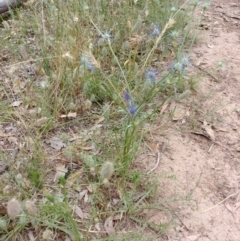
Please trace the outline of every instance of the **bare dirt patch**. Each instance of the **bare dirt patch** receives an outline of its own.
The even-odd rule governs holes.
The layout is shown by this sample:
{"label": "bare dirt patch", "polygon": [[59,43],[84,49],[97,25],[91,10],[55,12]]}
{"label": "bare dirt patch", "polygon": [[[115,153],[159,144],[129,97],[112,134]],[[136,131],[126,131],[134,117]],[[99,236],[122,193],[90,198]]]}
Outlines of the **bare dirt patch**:
{"label": "bare dirt patch", "polygon": [[240,130],[239,116],[240,107],[239,103],[240,97],[239,93],[240,87],[240,28],[240,1],[230,2],[226,1],[210,1],[210,7],[206,13],[201,27],[200,40],[194,48],[192,53],[193,71],[199,73],[200,77],[196,93],[189,99],[180,104],[176,104],[175,111],[181,106],[183,110],[183,115],[175,121],[176,128],[171,130],[164,138],[161,131],[154,134],[155,140],[167,143],[167,149],[161,156],[161,161],[156,173],[171,173],[176,176],[176,181],[161,181],[161,197],[167,197],[179,196],[191,197],[191,201],[175,204],[177,219],[176,226],[165,237],[158,240],[185,241],[189,240],[214,241],[235,241],[240,240],[240,187],[240,150],[239,146]]}

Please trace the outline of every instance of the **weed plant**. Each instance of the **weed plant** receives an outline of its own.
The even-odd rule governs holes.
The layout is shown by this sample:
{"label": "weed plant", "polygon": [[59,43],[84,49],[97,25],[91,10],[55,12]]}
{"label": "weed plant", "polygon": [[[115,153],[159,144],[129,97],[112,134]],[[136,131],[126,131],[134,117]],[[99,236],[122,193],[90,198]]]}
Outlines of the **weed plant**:
{"label": "weed plant", "polygon": [[[2,100],[0,107],[3,114],[1,120],[2,128],[13,124],[21,135],[19,155],[15,158],[10,169],[15,174],[21,173],[23,183],[19,186],[12,175],[5,175],[13,187],[2,191],[5,201],[15,196],[23,205],[21,214],[11,220],[5,215],[0,221],[0,230],[5,240],[18,240],[19,236],[29,234],[38,235],[41,240],[60,240],[62,235],[74,240],[154,240],[166,231],[172,218],[170,212],[154,201],[157,188],[157,179],[145,170],[140,171],[134,164],[144,136],[142,128],[146,122],[159,115],[159,110],[164,103],[170,99],[183,98],[191,85],[190,78],[185,78],[187,68],[190,64],[188,46],[192,46],[194,38],[191,22],[196,5],[192,1],[146,0],[74,0],[70,1],[50,0],[33,1],[24,8],[12,13],[11,19],[2,22],[1,39],[1,48],[11,56],[11,61],[3,67],[3,73],[9,80],[1,84]],[[54,182],[47,180],[53,170],[52,156],[62,155],[68,169]],[[168,215],[169,223],[161,224],[150,223],[144,218],[143,211],[149,209],[160,210]],[[60,133],[64,146],[61,153],[51,153],[46,142],[50,137]],[[38,212],[33,215],[28,213],[24,207],[26,199],[36,200]],[[72,132],[76,135],[81,135],[81,142],[70,141]],[[16,100],[21,100],[21,108],[7,107]],[[137,230],[143,233],[152,230],[147,237],[139,237],[138,233],[132,234]],[[24,46],[28,58],[22,61],[23,55],[20,46]],[[73,205],[81,207],[82,211],[73,211]],[[91,143],[91,149],[84,148]],[[123,223],[129,225],[124,230]],[[87,189],[87,194],[81,195]]]}

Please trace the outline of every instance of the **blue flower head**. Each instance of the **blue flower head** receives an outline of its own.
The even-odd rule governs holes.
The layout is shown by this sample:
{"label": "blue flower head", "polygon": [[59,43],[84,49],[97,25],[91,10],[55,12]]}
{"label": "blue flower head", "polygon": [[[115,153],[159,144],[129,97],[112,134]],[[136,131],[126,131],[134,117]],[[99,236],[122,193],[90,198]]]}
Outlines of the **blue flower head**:
{"label": "blue flower head", "polygon": [[131,96],[128,92],[124,92],[123,97],[126,101],[127,101],[131,100]]}
{"label": "blue flower head", "polygon": [[137,105],[135,105],[133,100],[129,92],[128,93],[127,91],[123,93],[123,98],[126,102],[128,110],[128,111],[130,114],[130,115],[134,116],[136,113],[138,108]]}
{"label": "blue flower head", "polygon": [[180,61],[182,64],[182,65],[186,67],[190,65],[189,56],[185,54],[183,54],[180,59]]}
{"label": "blue flower head", "polygon": [[146,71],[145,76],[146,80],[151,81],[149,82],[155,83],[157,79],[158,75],[158,72],[156,70],[150,69]]}
{"label": "blue flower head", "polygon": [[128,109],[130,114],[133,116],[136,114],[137,110],[137,106],[132,103],[132,104],[129,105]]}
{"label": "blue flower head", "polygon": [[101,34],[101,38],[103,38],[105,40],[111,40],[113,37],[113,35],[112,35],[107,31]]}
{"label": "blue flower head", "polygon": [[161,32],[158,26],[156,24],[155,26],[154,24],[153,29],[150,35],[151,37],[155,37],[159,36]]}
{"label": "blue flower head", "polygon": [[96,70],[96,67],[88,56],[84,54],[82,54],[81,58],[80,56],[80,61],[84,67],[85,68],[90,71],[93,72]]}
{"label": "blue flower head", "polygon": [[101,35],[98,41],[98,45],[101,46],[109,42],[110,41],[111,43],[113,39],[113,35],[112,35],[107,31],[103,33],[101,33]]}
{"label": "blue flower head", "polygon": [[180,33],[180,31],[174,30],[170,31],[170,35],[169,33],[170,37],[172,37],[173,39],[177,39],[179,37]]}
{"label": "blue flower head", "polygon": [[179,71],[182,75],[183,74],[186,72],[186,68],[191,65],[189,60],[189,56],[185,54],[183,54],[179,59],[179,60],[174,62],[173,67],[173,68],[175,71]]}

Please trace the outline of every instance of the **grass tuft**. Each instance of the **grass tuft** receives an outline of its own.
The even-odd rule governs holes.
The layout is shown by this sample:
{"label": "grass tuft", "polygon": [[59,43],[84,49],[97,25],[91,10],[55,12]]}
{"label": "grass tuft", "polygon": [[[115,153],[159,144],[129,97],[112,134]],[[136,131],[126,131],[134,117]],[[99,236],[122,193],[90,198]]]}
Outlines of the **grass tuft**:
{"label": "grass tuft", "polygon": [[[171,212],[156,200],[159,178],[139,167],[136,163],[143,146],[145,134],[144,126],[159,116],[159,111],[166,101],[179,100],[191,93],[194,83],[192,77],[186,77],[188,68],[191,64],[189,54],[195,38],[190,24],[196,5],[187,1],[180,5],[181,1],[157,0],[138,1],[78,0],[68,1],[50,0],[28,2],[21,8],[13,12],[8,19],[3,19],[0,42],[0,50],[6,55],[0,56],[2,68],[0,75],[4,80],[0,82],[1,97],[0,110],[1,114],[0,133],[4,132],[3,157],[10,156],[9,173],[4,174],[7,179],[3,181],[3,200],[7,201],[16,196],[23,203],[27,201],[27,209],[13,219],[5,215],[0,221],[0,232],[4,240],[17,240],[20,236],[25,240],[29,232],[43,240],[59,240],[65,238],[71,240],[146,240],[142,234],[148,234],[148,240],[155,240],[166,232],[172,220]],[[147,210],[155,210],[169,217],[166,223],[159,224],[149,221],[146,214]],[[18,154],[11,157],[13,149],[18,149]],[[9,141],[9,135],[17,138]]]}

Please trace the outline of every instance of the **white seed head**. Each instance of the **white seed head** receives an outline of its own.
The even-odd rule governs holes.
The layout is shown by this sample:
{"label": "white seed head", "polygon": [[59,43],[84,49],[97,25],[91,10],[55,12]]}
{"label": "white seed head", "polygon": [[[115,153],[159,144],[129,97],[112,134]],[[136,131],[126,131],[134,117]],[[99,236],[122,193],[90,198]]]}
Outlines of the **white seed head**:
{"label": "white seed head", "polygon": [[38,211],[36,205],[34,201],[30,200],[28,200],[27,202],[26,200],[25,207],[25,208],[28,214],[29,213],[30,215],[34,215],[33,216],[37,214]]}
{"label": "white seed head", "polygon": [[3,189],[3,194],[10,194],[11,192],[12,187],[10,185],[6,185]]}
{"label": "white seed head", "polygon": [[79,18],[76,16],[74,16],[73,20],[75,23],[79,22]]}
{"label": "white seed head", "polygon": [[16,218],[21,212],[21,205],[19,201],[15,199],[10,200],[7,204],[7,213],[10,218]]}
{"label": "white seed head", "polygon": [[96,172],[95,171],[95,167],[90,167],[90,174],[93,176],[95,176]]}
{"label": "white seed head", "polygon": [[114,164],[112,162],[108,161],[107,161],[104,163],[103,164],[100,171],[100,176],[102,180],[107,179],[109,180],[113,174],[114,172]]}
{"label": "white seed head", "polygon": [[170,18],[167,24],[167,29],[172,28],[170,27],[174,27],[172,26],[176,23],[174,19],[172,18]]}
{"label": "white seed head", "polygon": [[43,232],[42,237],[42,238],[44,241],[48,241],[53,240],[53,231],[49,229],[47,229]]}
{"label": "white seed head", "polygon": [[108,179],[106,177],[103,181],[103,185],[108,188],[110,185],[110,183]]}
{"label": "white seed head", "polygon": [[84,102],[83,106],[84,110],[90,110],[92,105],[92,104],[91,100],[88,100],[88,99]]}

